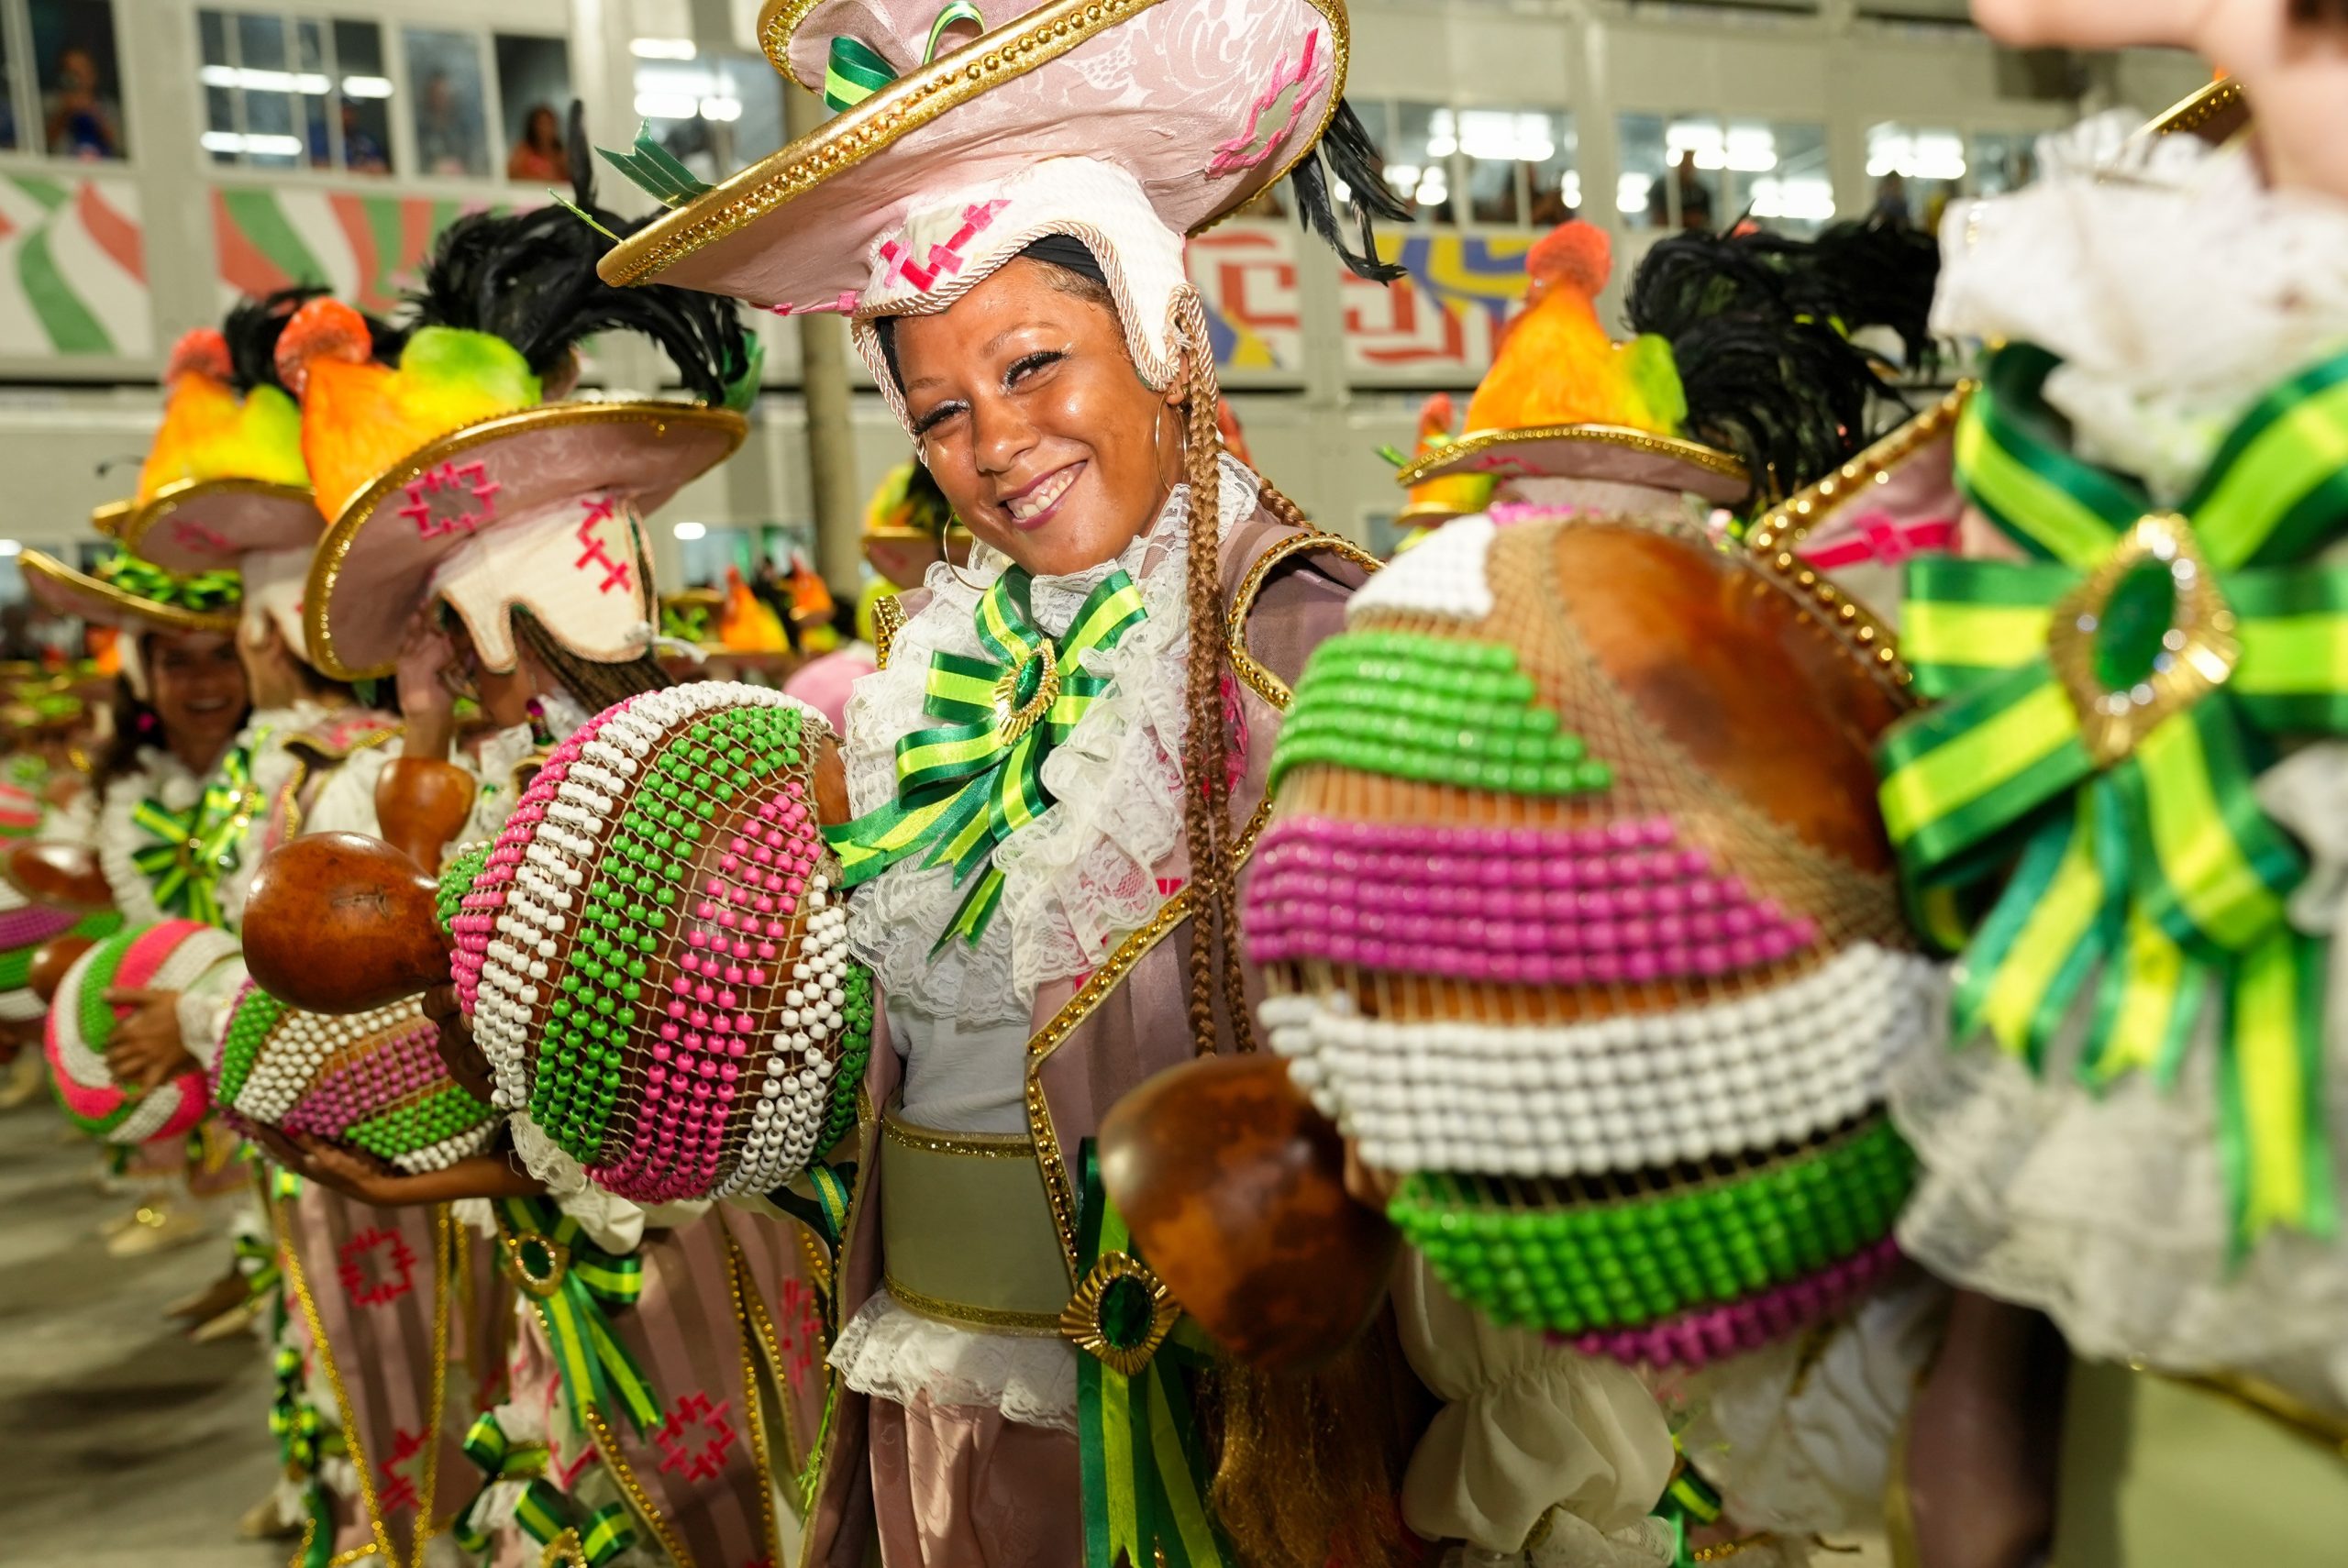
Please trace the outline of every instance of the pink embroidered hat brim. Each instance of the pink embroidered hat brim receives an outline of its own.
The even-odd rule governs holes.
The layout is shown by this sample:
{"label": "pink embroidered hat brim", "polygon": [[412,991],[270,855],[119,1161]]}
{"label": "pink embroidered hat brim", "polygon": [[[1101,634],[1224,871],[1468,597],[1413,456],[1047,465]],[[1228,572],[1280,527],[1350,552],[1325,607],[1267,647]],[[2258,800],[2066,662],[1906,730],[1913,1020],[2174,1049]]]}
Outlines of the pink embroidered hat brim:
{"label": "pink embroidered hat brim", "polygon": [[1744,465],[1730,453],[1682,438],[1611,425],[1569,425],[1472,433],[1411,463],[1396,473],[1397,483],[1408,489],[1437,477],[1485,473],[1500,480],[1561,479],[1639,486],[1658,491],[1689,493],[1723,507],[1738,504],[1751,495],[1752,482]]}
{"label": "pink embroidered hat brim", "polygon": [[165,487],[147,502],[112,517],[99,531],[111,533],[126,549],[179,576],[238,568],[239,558],[249,553],[306,550],[314,545],[325,525],[310,490],[254,480],[226,478],[181,481]]}
{"label": "pink embroidered hat brim", "polygon": [[[1193,233],[1244,205],[1306,157],[1337,109],[1350,42],[1344,0],[1060,0],[1024,6],[991,30],[926,65],[920,61],[939,6],[932,0],[772,0],[761,19],[761,39],[778,69],[821,94],[834,39],[854,38],[898,69],[897,78],[817,129],[624,240],[598,269],[614,284],[658,282],[735,297],[787,314],[825,311],[856,314],[881,273],[879,254],[912,215],[950,190],[984,190],[1053,160],[1080,159],[1117,167],[1136,181],[1158,223],[1177,236]],[[904,262],[925,275],[961,268],[952,234],[940,232]]]}
{"label": "pink embroidered hat brim", "polygon": [[18,566],[30,594],[51,612],[100,626],[231,635],[240,623],[238,612],[213,613],[164,604],[132,594],[38,550],[27,549],[18,557]]}
{"label": "pink embroidered hat brim", "polygon": [[[744,417],[726,409],[668,402],[571,402],[526,410],[466,425],[415,450],[355,496],[318,542],[303,607],[307,646],[316,665],[333,679],[353,680],[390,675],[415,613],[437,594],[458,610],[491,668],[511,668],[510,612],[528,607],[567,644],[589,657],[619,658],[648,645],[653,602],[629,512],[650,511],[735,452],[748,434]],[[467,570],[500,531],[551,533],[560,520],[564,555],[550,571],[497,571]],[[582,604],[593,627],[583,639],[569,635],[567,606]]]}

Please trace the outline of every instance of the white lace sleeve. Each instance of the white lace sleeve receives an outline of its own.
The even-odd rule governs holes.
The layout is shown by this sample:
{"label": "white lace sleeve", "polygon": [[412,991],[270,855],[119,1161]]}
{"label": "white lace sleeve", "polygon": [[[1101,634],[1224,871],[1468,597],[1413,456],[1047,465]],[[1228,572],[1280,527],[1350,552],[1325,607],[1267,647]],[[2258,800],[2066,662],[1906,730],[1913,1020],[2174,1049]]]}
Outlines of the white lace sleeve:
{"label": "white lace sleeve", "polygon": [[183,1046],[209,1071],[216,1060],[223,1043],[230,1008],[249,976],[241,956],[233,956],[218,962],[180,993],[177,1007]]}
{"label": "white lace sleeve", "polygon": [[472,812],[457,841],[460,845],[494,838],[517,803],[519,792],[515,787],[513,776],[515,768],[531,755],[537,745],[531,727],[526,723],[492,734],[478,745],[471,767],[480,781]]}

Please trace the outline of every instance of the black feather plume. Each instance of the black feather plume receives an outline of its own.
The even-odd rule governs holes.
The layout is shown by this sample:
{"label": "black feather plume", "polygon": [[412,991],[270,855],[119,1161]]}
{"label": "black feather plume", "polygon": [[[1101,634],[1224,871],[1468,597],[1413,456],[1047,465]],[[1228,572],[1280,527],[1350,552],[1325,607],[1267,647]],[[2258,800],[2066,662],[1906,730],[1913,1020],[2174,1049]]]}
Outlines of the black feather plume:
{"label": "black feather plume", "polygon": [[566,150],[577,212],[557,203],[525,213],[468,215],[443,232],[424,271],[423,286],[412,295],[417,326],[443,326],[493,333],[520,351],[535,374],[553,371],[582,339],[605,331],[634,331],[652,338],[670,359],[689,391],[712,405],[736,401],[755,389],[756,348],[730,299],[661,284],[617,289],[602,282],[594,269],[621,237],[639,226],[595,204],[591,150],[580,105],[572,102]]}
{"label": "black feather plume", "polygon": [[275,348],[289,318],[303,303],[329,292],[311,285],[282,289],[259,299],[246,297],[230,310],[221,327],[228,349],[232,389],[241,395],[265,385],[283,389],[275,368]]}
{"label": "black feather plume", "polygon": [[1741,457],[1767,497],[1790,493],[1824,475],[1910,414],[1883,359],[1853,342],[1852,335],[1879,326],[1899,334],[1912,366],[1929,358],[1928,314],[1938,262],[1886,228],[1851,223],[1808,241],[1755,230],[1730,237],[1692,230],[1668,237],[1651,248],[1630,282],[1625,310],[1633,330],[1669,340],[1688,401],[1687,434]]}
{"label": "black feather plume", "polygon": [[[1404,267],[1379,260],[1375,240],[1374,218],[1407,223],[1413,210],[1385,184],[1382,156],[1351,106],[1341,99],[1321,140],[1298,161],[1290,174],[1301,224],[1329,244],[1354,274],[1384,283],[1405,275]],[[1359,250],[1350,248],[1335,209],[1329,181],[1332,175],[1348,190],[1347,212],[1359,232]]]}

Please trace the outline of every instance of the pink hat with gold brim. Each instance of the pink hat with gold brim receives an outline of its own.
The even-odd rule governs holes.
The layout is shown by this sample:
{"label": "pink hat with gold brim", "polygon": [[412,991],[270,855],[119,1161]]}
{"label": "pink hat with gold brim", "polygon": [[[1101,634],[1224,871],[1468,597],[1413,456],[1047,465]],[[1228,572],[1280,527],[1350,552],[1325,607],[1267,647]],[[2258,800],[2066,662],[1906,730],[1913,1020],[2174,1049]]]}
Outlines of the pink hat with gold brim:
{"label": "pink hat with gold brim", "polygon": [[1546,478],[1631,486],[1696,495],[1719,505],[1734,506],[1751,494],[1752,481],[1744,464],[1730,453],[1685,438],[1647,431],[1591,423],[1473,432],[1413,461],[1397,473],[1397,483],[1410,488],[1446,476],[1488,475],[1503,481]]}
{"label": "pink hat with gold brim", "polygon": [[637,232],[603,260],[602,276],[616,284],[658,281],[794,312],[873,313],[880,296],[1000,265],[996,239],[1021,226],[1020,216],[973,201],[967,223],[908,237],[907,222],[947,193],[985,192],[1053,161],[1083,160],[1131,176],[1162,231],[1191,234],[1244,205],[1305,158],[1339,108],[1350,41],[1343,0],[1059,0],[1020,6],[982,35],[925,63],[940,8],[935,0],[770,0],[759,30],[770,61],[804,87],[824,93],[836,49],[847,48],[896,76],[814,131]]}

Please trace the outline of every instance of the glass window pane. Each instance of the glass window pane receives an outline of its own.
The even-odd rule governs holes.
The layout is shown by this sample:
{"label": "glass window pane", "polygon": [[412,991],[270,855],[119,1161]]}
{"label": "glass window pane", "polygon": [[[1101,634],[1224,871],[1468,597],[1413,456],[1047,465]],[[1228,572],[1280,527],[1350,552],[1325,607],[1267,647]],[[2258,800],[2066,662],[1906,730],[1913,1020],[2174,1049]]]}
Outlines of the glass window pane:
{"label": "glass window pane", "polygon": [[393,88],[385,68],[382,29],[375,23],[338,20],[332,24],[333,65],[337,77],[343,167],[359,173],[386,174],[392,171],[391,141],[391,102]]}
{"label": "glass window pane", "polygon": [[5,30],[0,30],[0,149],[13,149],[20,145],[21,139],[14,92],[14,76],[11,69],[7,38]]}
{"label": "glass window pane", "polygon": [[204,64],[223,65],[230,63],[227,44],[227,30],[223,13],[206,7],[198,13],[201,60]]}
{"label": "glass window pane", "polygon": [[214,163],[237,164],[241,142],[237,123],[236,94],[234,89],[207,85],[204,90],[206,114],[206,130],[203,144]]}
{"label": "glass window pane", "polygon": [[1454,222],[1451,203],[1451,161],[1457,147],[1455,117],[1450,108],[1423,104],[1405,103],[1395,105],[1395,135],[1385,153],[1387,178],[1394,192],[1415,205],[1417,221]]}
{"label": "glass window pane", "polygon": [[282,72],[288,67],[284,20],[280,17],[243,13],[236,16],[236,29],[240,64],[248,70]]}
{"label": "glass window pane", "polygon": [[485,121],[482,55],[478,35],[410,28],[403,29],[409,77],[415,96],[412,111],[420,170],[429,174],[487,176],[490,166]]}
{"label": "glass window pane", "polygon": [[305,147],[297,120],[296,95],[288,93],[258,91],[248,88],[244,93],[245,135],[243,149],[248,165],[274,168],[293,167],[304,160]]}
{"label": "glass window pane", "polygon": [[1562,171],[1571,164],[1570,134],[1564,116],[1540,109],[1464,109],[1457,114],[1459,149],[1467,164],[1471,217],[1479,223],[1521,224],[1533,220],[1529,193],[1545,187],[1548,196],[1543,210],[1556,211]]}
{"label": "glass window pane", "polygon": [[2035,177],[2035,137],[2030,133],[1984,132],[1974,137],[1971,173],[1973,193],[1986,196],[2009,193],[2030,183]]}
{"label": "glass window pane", "polygon": [[93,159],[119,159],[128,153],[123,132],[112,6],[105,0],[27,0],[37,81],[41,96],[42,146],[51,156]]}
{"label": "glass window pane", "polygon": [[1835,197],[1828,166],[1825,127],[1813,124],[1730,121],[1726,130],[1725,156],[1731,184],[1729,210],[1780,232],[1800,236],[1811,235],[1835,216]]}
{"label": "glass window pane", "polygon": [[1870,214],[1910,226],[1933,226],[1949,199],[1957,194],[1967,172],[1964,138],[1957,131],[1885,123],[1870,127],[1866,134],[1868,177],[1873,183]]}
{"label": "glass window pane", "polygon": [[1615,201],[1617,213],[1634,228],[1662,227],[1667,224],[1667,156],[1665,126],[1661,116],[1625,113],[1618,117],[1618,153],[1620,167]]}
{"label": "glass window pane", "polygon": [[1546,122],[1546,135],[1552,150],[1548,157],[1532,160],[1527,165],[1530,196],[1529,221],[1537,227],[1551,228],[1578,215],[1582,201],[1581,183],[1577,163],[1578,143],[1572,115],[1561,112],[1548,112],[1539,116]]}
{"label": "glass window pane", "polygon": [[1708,116],[1672,116],[1664,128],[1667,177],[1663,183],[1659,214],[1655,197],[1649,200],[1653,226],[1696,230],[1711,230],[1728,160],[1726,127],[1717,119]]}
{"label": "glass window pane", "polygon": [[566,43],[563,39],[499,34],[493,41],[504,125],[507,178],[537,183],[560,182],[568,177],[563,141],[568,105],[572,95]]}

